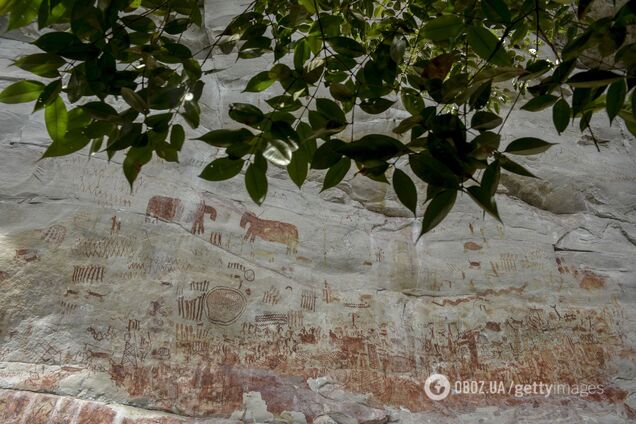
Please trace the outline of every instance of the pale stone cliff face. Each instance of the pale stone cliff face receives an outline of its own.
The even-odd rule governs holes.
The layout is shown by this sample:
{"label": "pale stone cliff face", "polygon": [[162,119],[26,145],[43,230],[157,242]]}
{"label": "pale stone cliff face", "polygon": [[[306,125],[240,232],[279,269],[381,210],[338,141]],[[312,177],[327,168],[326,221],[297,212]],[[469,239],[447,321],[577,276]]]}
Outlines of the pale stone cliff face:
{"label": "pale stone cliff face", "polygon": [[[610,129],[605,118],[596,123],[601,152],[573,128],[557,139],[548,114],[513,113],[504,131],[506,140],[530,135],[561,143],[539,158],[524,162],[541,180],[504,175],[498,199],[504,226],[481,214],[469,199],[461,199],[445,223],[415,244],[419,224],[399,205],[391,188],[352,174],[340,185],[321,194],[317,172],[300,192],[280,169],[271,172],[269,197],[263,207],[254,206],[239,179],[213,184],[195,177],[217,153],[196,141],[187,142],[179,165],[152,160],[130,193],[117,156],[113,162],[81,153],[67,158],[37,161],[49,142],[40,114],[31,115],[32,105],[2,106],[0,115],[0,423],[317,423],[579,423],[623,423],[636,418],[636,142],[617,122]],[[603,385],[603,393],[586,396],[452,395],[441,402],[430,401],[423,391],[424,380],[435,371],[457,380]],[[250,72],[261,63],[257,60],[235,66],[209,80],[204,96],[205,126],[196,135],[227,122],[227,105],[235,100],[263,102],[240,93]],[[25,75],[9,65],[12,58],[31,49],[25,42],[4,38],[0,40],[0,89]],[[211,33],[241,7],[220,0],[206,3],[206,23]],[[390,131],[398,110],[360,125],[364,131]],[[202,43],[205,36],[194,34],[192,44]]]}

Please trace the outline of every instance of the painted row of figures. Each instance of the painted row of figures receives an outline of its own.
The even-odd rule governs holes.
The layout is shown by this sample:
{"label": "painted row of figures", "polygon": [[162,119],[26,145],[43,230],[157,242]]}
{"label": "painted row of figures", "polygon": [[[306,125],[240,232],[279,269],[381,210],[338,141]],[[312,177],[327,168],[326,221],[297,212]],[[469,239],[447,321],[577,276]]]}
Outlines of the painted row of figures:
{"label": "painted row of figures", "polygon": [[[273,220],[261,219],[249,211],[243,214],[240,221],[240,228],[247,228],[243,239],[254,242],[257,237],[263,240],[287,245],[287,254],[296,254],[299,239],[297,227],[291,224]],[[181,199],[164,196],[152,196],[148,202],[146,213],[146,222],[156,222],[160,220],[168,222],[175,222],[181,219],[186,209]],[[207,216],[212,222],[217,220],[217,210],[212,206],[206,204],[203,200],[198,203],[196,210],[192,212],[190,219],[192,221],[191,234],[203,234],[205,230],[205,220]]]}

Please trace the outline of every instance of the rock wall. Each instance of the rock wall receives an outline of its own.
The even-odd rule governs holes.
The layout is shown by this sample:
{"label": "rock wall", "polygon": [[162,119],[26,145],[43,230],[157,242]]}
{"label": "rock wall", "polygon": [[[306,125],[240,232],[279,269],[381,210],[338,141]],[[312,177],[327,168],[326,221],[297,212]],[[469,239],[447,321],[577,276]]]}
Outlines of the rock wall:
{"label": "rock wall", "polygon": [[[610,128],[605,118],[595,124],[601,152],[573,128],[558,139],[547,114],[514,112],[503,131],[506,140],[530,134],[561,143],[542,156],[524,162],[541,180],[505,175],[497,198],[505,226],[482,216],[469,199],[461,198],[446,222],[416,243],[420,225],[397,201],[390,187],[352,174],[338,186],[320,194],[319,172],[299,191],[280,169],[272,167],[269,196],[262,208],[251,203],[240,179],[211,184],[195,177],[218,152],[201,143],[187,142],[179,165],[155,159],[145,167],[132,193],[123,176],[120,156],[109,163],[100,155],[88,158],[85,152],[67,158],[38,160],[49,142],[41,114],[31,115],[31,105],[0,106],[0,423],[339,423],[576,423],[624,423],[636,419],[636,142],[617,122]],[[263,101],[240,93],[256,61],[235,66],[209,80],[204,95],[205,126],[196,135],[226,123],[227,104],[237,100]],[[506,393],[456,394],[433,402],[423,391],[426,378],[434,372],[446,375],[452,383],[464,381],[505,382]],[[0,89],[25,75],[9,63],[17,54],[29,51],[29,30],[0,39]],[[517,384],[601,385],[594,393],[525,394],[516,389]],[[213,1],[206,3],[206,23],[211,34],[241,5]],[[400,112],[395,110],[360,124],[360,131],[389,131]],[[192,44],[201,43],[206,34],[192,34]],[[233,58],[217,59],[230,67]]]}

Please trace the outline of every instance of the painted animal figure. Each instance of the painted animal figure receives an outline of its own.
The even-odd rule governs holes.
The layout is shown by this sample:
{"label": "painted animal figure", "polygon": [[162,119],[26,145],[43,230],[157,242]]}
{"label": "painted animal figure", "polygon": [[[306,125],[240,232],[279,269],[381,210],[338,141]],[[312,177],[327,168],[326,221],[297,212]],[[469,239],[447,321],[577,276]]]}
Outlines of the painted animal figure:
{"label": "painted animal figure", "polygon": [[285,244],[287,245],[287,254],[295,254],[297,250],[298,240],[298,229],[294,225],[277,221],[260,219],[250,211],[243,214],[240,224],[241,228],[245,228],[249,224],[244,239],[254,242],[256,237],[268,241]]}
{"label": "painted animal figure", "polygon": [[38,251],[35,249],[16,249],[15,252],[15,258],[18,259],[28,262],[36,261],[40,259],[39,256]]}
{"label": "painted animal figure", "polygon": [[184,207],[180,199],[162,196],[153,196],[148,202],[146,213],[146,222],[152,221],[155,222],[159,219],[169,222],[179,219],[183,213]]}
{"label": "painted animal figure", "polygon": [[204,201],[199,203],[197,210],[194,215],[194,220],[191,231],[192,234],[202,234],[205,232],[204,223],[204,219],[207,214],[209,214],[209,218],[213,221],[215,221],[217,216],[217,212],[215,208],[211,206],[206,205]]}

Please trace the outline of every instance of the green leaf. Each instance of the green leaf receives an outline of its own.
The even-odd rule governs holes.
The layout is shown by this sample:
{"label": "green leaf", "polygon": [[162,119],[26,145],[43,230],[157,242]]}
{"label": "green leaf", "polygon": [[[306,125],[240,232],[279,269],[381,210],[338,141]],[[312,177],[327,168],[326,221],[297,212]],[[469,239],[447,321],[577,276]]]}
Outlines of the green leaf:
{"label": "green leaf", "polygon": [[389,167],[389,164],[384,162],[380,163],[380,162],[375,161],[367,164],[362,164],[356,161],[356,165],[360,171],[360,175],[364,176],[375,181],[390,184],[386,176],[386,171]]}
{"label": "green leaf", "polygon": [[268,184],[265,170],[262,166],[258,166],[254,163],[251,163],[248,167],[245,176],[245,186],[251,198],[256,204],[261,205],[266,197],[268,189]]}
{"label": "green leaf", "polygon": [[501,167],[508,171],[518,175],[535,178],[539,178],[521,165],[510,159],[505,156],[501,155],[499,158],[499,160]]}
{"label": "green leaf", "polygon": [[633,113],[631,113],[625,109],[622,109],[619,113],[619,115],[623,120],[627,128],[632,134],[636,136],[636,118]]}
{"label": "green leaf", "polygon": [[487,167],[482,176],[481,183],[481,187],[484,191],[492,196],[496,193],[497,188],[499,184],[500,176],[500,168],[499,161],[496,160]]}
{"label": "green leaf", "polygon": [[[178,151],[175,147],[168,143],[163,141],[159,142],[156,142],[152,144],[158,157],[168,162],[172,162],[179,163],[178,155]],[[149,138],[151,133],[149,132]]]}
{"label": "green leaf", "polygon": [[261,56],[266,50],[271,50],[271,44],[272,40],[267,37],[262,36],[258,37],[254,37],[250,38],[243,44],[239,50],[239,58],[244,59],[252,58]]}
{"label": "green leaf", "polygon": [[475,129],[482,130],[486,130],[495,128],[502,124],[503,121],[501,117],[491,112],[481,111],[477,111],[473,116],[471,120],[471,127]]}
{"label": "green leaf", "polygon": [[387,99],[381,98],[371,98],[363,100],[360,104],[360,108],[365,112],[371,114],[378,114],[384,112],[392,106],[396,101],[391,101]]}
{"label": "green leaf", "polygon": [[7,14],[11,11],[11,7],[13,7],[13,4],[15,0],[0,0],[0,16],[3,16]]}
{"label": "green leaf", "polygon": [[482,0],[481,5],[482,11],[486,17],[490,20],[494,22],[501,23],[509,23],[511,20],[511,13],[506,4],[503,0]]}
{"label": "green leaf", "polygon": [[[9,24],[7,30],[11,30],[25,26],[34,21],[38,15],[38,11],[41,0],[16,0],[11,4],[10,11]],[[0,10],[4,7],[0,2]]]}
{"label": "green leaf", "polygon": [[415,116],[420,114],[424,110],[425,104],[421,96],[417,91],[410,89],[402,89],[401,96],[401,100],[404,107],[408,112]]}
{"label": "green leaf", "polygon": [[215,160],[206,166],[199,176],[199,177],[209,181],[220,181],[229,179],[239,174],[243,167],[244,163],[244,159],[232,159],[228,157],[223,157]]}
{"label": "green leaf", "polygon": [[533,112],[540,111],[549,107],[553,105],[553,104],[560,98],[554,95],[546,94],[548,95],[542,95],[535,97],[525,104],[521,109]]}
{"label": "green leaf", "polygon": [[481,208],[492,216],[500,222],[502,222],[499,216],[497,205],[494,198],[494,195],[489,192],[478,186],[471,186],[467,188],[467,191],[470,196]]}
{"label": "green leaf", "polygon": [[55,142],[63,142],[67,130],[68,122],[68,114],[64,102],[59,95],[55,100],[45,108],[45,121],[47,130],[51,139]]}
{"label": "green leaf", "polygon": [[264,115],[260,109],[255,106],[249,104],[241,103],[234,103],[230,105],[229,117],[233,120],[253,127],[258,125],[264,118]]}
{"label": "green leaf", "polygon": [[611,84],[607,92],[606,101],[606,108],[609,119],[611,124],[613,120],[618,114],[622,108],[625,101],[627,92],[627,88],[624,80],[620,80]]}
{"label": "green leaf", "polygon": [[285,95],[279,95],[266,100],[267,103],[274,109],[283,112],[292,112],[297,110],[301,108],[302,104],[298,100],[294,100],[293,96]]}
{"label": "green leaf", "polygon": [[128,150],[125,160],[123,162],[123,167],[124,173],[132,189],[134,182],[139,174],[142,167],[152,159],[152,150],[147,146],[145,147],[133,147]]}
{"label": "green leaf", "polygon": [[334,121],[342,124],[346,123],[346,117],[344,113],[338,104],[332,100],[323,98],[318,98],[315,102],[317,110],[327,121]]}
{"label": "green leaf", "polygon": [[636,124],[635,124],[631,122],[625,121],[626,126],[629,132],[634,136],[636,136]]}
{"label": "green leaf", "polygon": [[[119,131],[109,138],[108,144],[106,148],[107,151],[112,153],[118,151],[137,145],[142,145],[144,141],[144,134],[142,134],[142,123],[128,123],[123,125]],[[145,141],[147,142],[147,136]]]}
{"label": "green leaf", "polygon": [[416,127],[422,123],[423,119],[421,116],[411,116],[401,121],[399,125],[393,129],[393,132],[397,134],[402,134]]}
{"label": "green leaf", "polygon": [[351,166],[351,160],[343,156],[338,162],[330,167],[325,177],[321,191],[321,192],[335,186],[340,183],[347,174]]}
{"label": "green leaf", "polygon": [[270,80],[269,71],[264,71],[259,73],[252,77],[245,88],[244,92],[260,92],[265,90],[274,84],[275,80],[271,79]]}
{"label": "green leaf", "polygon": [[409,156],[409,163],[413,171],[420,179],[429,184],[440,187],[456,189],[459,184],[459,178],[443,163],[435,158],[427,151],[421,153],[412,155]]}
{"label": "green leaf", "polygon": [[550,143],[535,137],[524,137],[515,140],[509,144],[504,152],[519,155],[532,155],[541,153],[549,149],[555,143]]}
{"label": "green leaf", "polygon": [[494,152],[499,148],[501,137],[500,135],[490,131],[485,131],[473,139],[470,144],[472,148],[471,155],[475,158],[479,160],[487,159]]}
{"label": "green leaf", "polygon": [[369,134],[353,142],[341,145],[338,149],[339,152],[359,162],[376,161],[385,161],[396,156],[404,150],[404,145],[398,140],[392,137],[380,134]]}
{"label": "green leaf", "polygon": [[273,163],[280,166],[287,166],[291,162],[292,156],[292,147],[287,143],[283,141],[277,139],[268,140],[268,144],[263,152],[263,156],[268,160]]}
{"label": "green leaf", "polygon": [[145,33],[153,33],[156,29],[156,25],[153,20],[145,16],[137,15],[128,15],[121,17],[121,20],[125,26],[135,31]]}
{"label": "green leaf", "polygon": [[562,59],[566,61],[575,60],[579,54],[591,47],[593,31],[591,29],[587,29],[587,30],[564,46],[562,50]]}
{"label": "green leaf", "polygon": [[78,38],[91,42],[95,42],[104,34],[102,26],[103,17],[101,10],[93,6],[91,2],[78,1],[73,5],[71,16],[71,28],[73,33],[78,36]]}
{"label": "green leaf", "polygon": [[572,76],[567,82],[570,86],[578,88],[589,88],[602,87],[624,78],[623,76],[610,71],[595,69],[587,71],[580,72]]}
{"label": "green leaf", "polygon": [[525,81],[534,79],[546,73],[553,67],[552,63],[546,60],[538,60],[534,61],[530,61],[526,66],[526,74],[521,76],[519,79]]}
{"label": "green leaf", "polygon": [[292,153],[292,159],[287,168],[288,173],[293,182],[300,188],[301,188],[303,184],[306,179],[308,173],[309,163],[307,151],[303,148],[301,148]]}
{"label": "green leaf", "polygon": [[120,121],[121,122],[130,123],[134,122],[139,114],[138,112],[131,108],[129,108],[119,113]]}
{"label": "green leaf", "polygon": [[177,58],[182,61],[189,60],[187,59],[192,59],[193,54],[189,47],[188,47],[183,44],[175,42],[164,42],[163,47],[167,50],[169,54]]}
{"label": "green leaf", "polygon": [[430,231],[443,221],[453,207],[457,196],[457,190],[451,189],[438,192],[433,198],[425,211],[422,222],[422,227],[420,237],[424,234]]}
{"label": "green leaf", "polygon": [[73,45],[81,44],[81,40],[76,36],[68,32],[49,32],[41,36],[32,43],[45,52],[53,54],[57,54]]}
{"label": "green leaf", "polygon": [[[40,5],[38,12],[38,30],[42,30],[46,26],[49,19],[50,7],[49,0],[43,0]],[[11,0],[0,0],[0,16],[4,14],[2,11]]]}
{"label": "green leaf", "polygon": [[445,15],[436,18],[426,23],[423,27],[422,36],[433,41],[441,41],[454,38],[460,34],[464,27],[464,24],[462,19],[456,16],[450,15]]}
{"label": "green leaf", "polygon": [[95,119],[100,120],[104,120],[119,121],[120,117],[116,110],[108,104],[101,102],[96,101],[94,102],[90,102],[81,106],[80,107],[90,116]]}
{"label": "green leaf", "polygon": [[188,18],[179,18],[170,21],[165,25],[164,30],[167,34],[174,35],[183,33],[187,29],[191,22]]}
{"label": "green leaf", "polygon": [[183,105],[185,111],[181,114],[189,125],[194,129],[198,128],[200,121],[200,112],[201,114],[200,108],[197,102],[193,101],[186,101]]}
{"label": "green leaf", "polygon": [[398,65],[402,63],[407,44],[407,42],[405,38],[401,36],[395,36],[392,41],[390,49],[390,56],[393,61]]}
{"label": "green leaf", "polygon": [[41,94],[45,87],[45,85],[37,81],[25,80],[24,81],[20,81],[10,85],[0,92],[0,102],[8,104],[13,104],[29,102],[37,99]]}
{"label": "green leaf", "polygon": [[395,168],[392,179],[393,187],[401,203],[409,209],[416,216],[417,200],[417,193],[416,186],[408,175],[403,171],[397,168]]}
{"label": "green leaf", "polygon": [[51,103],[57,98],[60,93],[62,89],[62,83],[61,78],[57,80],[52,82],[46,86],[40,95],[37,100],[34,108],[34,112],[43,108]]}
{"label": "green leaf", "polygon": [[321,57],[315,57],[303,68],[302,73],[302,81],[303,81],[309,84],[313,84],[317,82],[323,74],[325,66],[325,59]]}
{"label": "green leaf", "polygon": [[76,130],[67,132],[64,139],[54,141],[47,149],[41,158],[64,156],[83,149],[91,140],[87,137],[80,133],[82,132]]}
{"label": "green leaf", "polygon": [[305,62],[307,62],[311,56],[311,50],[309,44],[306,39],[302,39],[298,41],[294,50],[294,56],[293,60],[295,69],[300,71],[303,69]]}
{"label": "green leaf", "polygon": [[145,121],[148,127],[152,128],[154,131],[161,132],[167,131],[169,127],[170,123],[174,116],[175,115],[169,112],[167,113],[163,113],[154,115],[146,116]]}
{"label": "green leaf", "polygon": [[468,43],[478,56],[487,61],[495,65],[502,66],[511,66],[512,62],[499,39],[489,30],[481,26],[472,26],[468,28],[467,39]]}
{"label": "green leaf", "polygon": [[339,161],[343,154],[338,151],[346,144],[340,140],[330,140],[321,145],[316,151],[313,156],[313,159],[310,166],[314,169],[325,169],[329,168]]}
{"label": "green leaf", "polygon": [[427,185],[426,198],[425,203],[429,202],[431,200],[439,193],[444,190],[444,188],[433,186],[435,185],[429,184]]}
{"label": "green leaf", "polygon": [[488,80],[477,88],[471,95],[469,100],[469,104],[472,108],[477,110],[481,109],[487,105],[491,95],[492,87],[492,80]]}
{"label": "green leaf", "polygon": [[321,114],[315,111],[309,111],[309,122],[313,130],[314,130],[307,139],[309,140],[320,139],[328,140],[333,135],[343,131],[346,127],[346,123],[343,123],[325,119]]}
{"label": "green leaf", "polygon": [[85,44],[76,36],[67,32],[50,32],[43,35],[32,43],[48,53],[55,54],[65,57],[69,59],[86,61],[96,59],[101,50],[92,44]]}
{"label": "green leaf", "polygon": [[[68,113],[68,131],[79,129],[83,131],[86,131],[91,122],[91,118],[80,108],[73,108]],[[110,134],[107,132],[103,132],[100,136]],[[110,128],[114,128],[114,125],[110,124]]]}
{"label": "green leaf", "polygon": [[573,117],[577,117],[592,101],[591,96],[592,88],[576,88],[573,93],[571,102],[572,106],[572,113]]}
{"label": "green leaf", "polygon": [[[69,131],[73,126],[73,129],[83,128],[83,132],[88,138],[93,139],[104,137],[110,137],[114,135],[117,127],[112,123],[107,121],[97,121],[89,122],[92,120],[80,109],[74,109],[69,112]],[[78,127],[74,121],[76,118],[78,110],[82,113],[84,118],[88,118],[89,124]]]}
{"label": "green leaf", "polygon": [[350,88],[343,84],[338,83],[330,84],[329,89],[331,96],[335,99],[339,101],[345,102],[349,101],[353,99],[355,93]]}
{"label": "green leaf", "polygon": [[253,134],[247,129],[243,128],[244,129],[232,130],[223,129],[211,131],[196,139],[216,147],[226,148],[236,143],[242,143],[250,140],[253,138]]}
{"label": "green leaf", "polygon": [[[202,11],[198,4],[196,4],[192,7],[191,11],[190,18],[194,24],[200,28],[202,28],[203,20]],[[138,1],[140,0],[136,0],[134,1]]]}
{"label": "green leaf", "polygon": [[183,128],[180,124],[177,124],[172,127],[170,138],[170,144],[174,146],[177,150],[181,150],[185,140],[185,132]]}
{"label": "green leaf", "polygon": [[593,0],[578,0],[577,16],[580,21],[583,18],[589,7],[592,4]]}
{"label": "green leaf", "polygon": [[304,7],[310,14],[314,14],[317,12],[315,6],[314,1],[316,0],[298,0],[298,3]]}
{"label": "green leaf", "polygon": [[14,62],[14,65],[20,68],[42,77],[49,78],[54,78],[59,77],[58,69],[66,63],[66,61],[58,55],[46,53],[39,53],[21,57]]}
{"label": "green leaf", "polygon": [[566,129],[570,121],[571,117],[571,109],[568,103],[565,99],[562,98],[557,101],[553,107],[552,112],[552,116],[554,125],[556,130],[560,135]]}
{"label": "green leaf", "polygon": [[149,108],[157,110],[168,110],[177,107],[182,101],[185,89],[181,86],[175,86],[170,84],[167,86],[162,88],[158,88],[148,93],[148,102]]}
{"label": "green leaf", "polygon": [[[183,67],[187,74],[189,79],[193,81],[199,80],[201,78],[202,74],[201,66],[197,60],[193,59],[188,59],[183,61]],[[195,100],[199,100],[198,99],[195,95]]]}
{"label": "green leaf", "polygon": [[269,77],[274,80],[279,81],[282,83],[288,79],[292,78],[292,70],[286,65],[282,63],[278,63],[272,67],[269,71]]}
{"label": "green leaf", "polygon": [[579,125],[580,131],[583,131],[589,127],[592,115],[592,111],[588,111],[581,114],[581,119],[580,117]]}
{"label": "green leaf", "polygon": [[143,114],[147,112],[148,106],[144,100],[140,95],[136,93],[132,90],[124,86],[121,90],[121,94],[124,99],[132,108],[138,112]]}
{"label": "green leaf", "polygon": [[511,66],[503,67],[505,66],[500,66],[496,67],[492,67],[486,68],[478,74],[475,75],[474,80],[475,82],[479,82],[488,80],[492,80],[492,82],[498,82],[507,81],[520,76],[524,75],[526,71],[522,68]]}
{"label": "green leaf", "polygon": [[342,54],[353,58],[361,56],[366,53],[365,47],[356,41],[350,38],[339,36],[335,37],[327,38],[327,42],[336,53]]}

